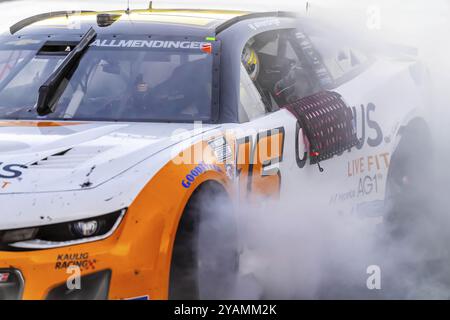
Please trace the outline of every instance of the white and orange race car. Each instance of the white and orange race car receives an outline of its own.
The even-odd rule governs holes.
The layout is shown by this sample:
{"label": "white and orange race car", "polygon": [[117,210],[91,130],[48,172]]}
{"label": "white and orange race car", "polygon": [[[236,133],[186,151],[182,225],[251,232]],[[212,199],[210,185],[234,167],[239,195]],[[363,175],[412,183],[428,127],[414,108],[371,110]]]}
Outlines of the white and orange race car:
{"label": "white and orange race car", "polygon": [[[424,68],[412,57],[375,54],[349,39],[334,41],[336,30],[322,28],[289,13],[254,13],[231,11],[183,10],[148,10],[97,12],[56,12],[35,16],[17,23],[0,38],[0,299],[120,299],[215,298],[224,293],[231,282],[229,276],[239,265],[239,242],[236,231],[235,207],[241,203],[263,198],[283,200],[294,184],[299,197],[321,196],[332,208],[353,212],[361,206],[376,205],[409,192],[420,173],[408,169],[424,159],[429,142],[427,124],[422,107],[427,105]],[[67,279],[78,272],[81,287],[71,287]],[[407,155],[411,142],[422,154]],[[205,238],[209,245],[198,246]]]}

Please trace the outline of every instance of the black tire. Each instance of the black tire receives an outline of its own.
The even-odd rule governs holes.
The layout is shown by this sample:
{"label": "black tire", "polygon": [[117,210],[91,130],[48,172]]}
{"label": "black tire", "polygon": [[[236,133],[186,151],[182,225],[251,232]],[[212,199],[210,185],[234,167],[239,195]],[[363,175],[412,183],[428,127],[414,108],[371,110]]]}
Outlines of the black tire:
{"label": "black tire", "polygon": [[238,267],[238,243],[234,211],[223,187],[216,182],[206,182],[196,190],[186,207],[178,228],[173,250],[170,279],[169,298],[175,300],[224,299],[231,298]]}
{"label": "black tire", "polygon": [[448,299],[450,284],[448,274],[448,267],[450,256],[446,245],[449,241],[447,211],[445,207],[445,202],[439,204],[438,200],[442,195],[441,191],[446,189],[447,183],[443,186],[437,171],[435,171],[440,150],[433,147],[431,134],[423,120],[414,120],[401,134],[401,141],[391,160],[391,165],[388,177],[387,194],[387,213],[379,249],[381,254],[380,258],[383,266],[384,298],[393,299]]}
{"label": "black tire", "polygon": [[386,198],[387,214],[385,218],[385,225],[391,238],[397,239],[401,239],[406,237],[413,232],[423,219],[427,219],[426,215],[429,211],[433,184],[432,170],[433,162],[432,142],[431,135],[424,121],[418,119],[413,121],[402,130],[400,142],[392,157],[387,182]]}

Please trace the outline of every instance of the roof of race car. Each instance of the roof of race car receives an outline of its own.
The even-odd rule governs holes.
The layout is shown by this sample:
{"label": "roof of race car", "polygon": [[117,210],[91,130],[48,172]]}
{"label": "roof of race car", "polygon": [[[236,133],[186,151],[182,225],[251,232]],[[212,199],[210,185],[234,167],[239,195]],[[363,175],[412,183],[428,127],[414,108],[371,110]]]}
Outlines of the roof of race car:
{"label": "roof of race car", "polygon": [[[88,11],[55,12],[34,16],[23,20],[11,27],[10,32],[15,35],[48,34],[59,34],[78,33],[83,32],[92,26],[100,34],[132,34],[136,35],[143,34],[162,34],[170,36],[186,35],[197,36],[205,36],[214,34],[222,27],[233,21],[237,21],[241,18],[260,17],[275,15],[279,13],[259,13],[253,14],[249,12],[242,11],[220,10],[165,9],[147,9],[145,10],[119,11],[106,11],[102,12]],[[111,23],[103,26],[99,25],[98,18],[102,16],[111,18]]]}

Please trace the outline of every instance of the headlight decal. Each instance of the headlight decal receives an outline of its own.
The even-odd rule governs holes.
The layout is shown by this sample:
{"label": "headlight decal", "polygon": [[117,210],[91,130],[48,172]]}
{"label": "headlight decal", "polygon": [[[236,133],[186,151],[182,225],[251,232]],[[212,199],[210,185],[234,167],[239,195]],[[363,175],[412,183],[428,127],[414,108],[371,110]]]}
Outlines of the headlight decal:
{"label": "headlight decal", "polygon": [[103,240],[113,234],[120,224],[126,212],[126,208],[113,213],[105,215],[76,221],[43,226],[39,227],[0,231],[0,250],[31,250],[55,248]]}

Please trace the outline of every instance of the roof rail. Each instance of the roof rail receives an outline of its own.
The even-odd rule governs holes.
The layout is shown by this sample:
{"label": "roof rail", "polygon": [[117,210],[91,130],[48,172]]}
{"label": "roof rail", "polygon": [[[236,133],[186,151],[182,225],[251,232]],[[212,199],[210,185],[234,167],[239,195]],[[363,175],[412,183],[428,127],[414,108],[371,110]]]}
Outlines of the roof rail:
{"label": "roof rail", "polygon": [[294,13],[293,12],[281,11],[276,11],[274,12],[262,12],[250,13],[242,16],[238,16],[231,19],[223,23],[216,27],[215,31],[216,35],[217,35],[227,29],[239,22],[251,19],[270,17],[287,17],[294,18],[298,16]]}
{"label": "roof rail", "polygon": [[50,12],[36,15],[22,20],[18,22],[10,27],[10,34],[14,34],[24,28],[36,22],[50,18],[57,17],[73,15],[85,13],[93,13],[96,11],[53,11],[55,12]]}

